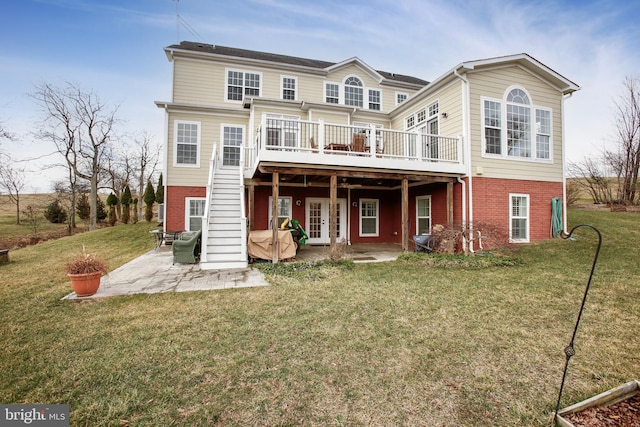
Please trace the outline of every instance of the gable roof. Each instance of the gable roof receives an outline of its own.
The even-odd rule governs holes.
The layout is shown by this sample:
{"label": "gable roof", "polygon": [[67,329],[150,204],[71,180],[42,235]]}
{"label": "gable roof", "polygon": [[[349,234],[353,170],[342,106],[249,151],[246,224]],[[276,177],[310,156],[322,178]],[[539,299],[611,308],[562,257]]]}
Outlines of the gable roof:
{"label": "gable roof", "polygon": [[251,60],[268,62],[278,64],[283,64],[320,70],[327,71],[335,67],[351,62],[356,61],[364,68],[379,74],[384,79],[401,83],[419,86],[426,86],[429,82],[419,78],[405,75],[376,70],[373,69],[357,58],[353,58],[338,63],[306,58],[235,48],[188,41],[183,41],[179,44],[170,45],[164,49],[168,53],[174,51],[184,51],[212,55],[246,59]]}

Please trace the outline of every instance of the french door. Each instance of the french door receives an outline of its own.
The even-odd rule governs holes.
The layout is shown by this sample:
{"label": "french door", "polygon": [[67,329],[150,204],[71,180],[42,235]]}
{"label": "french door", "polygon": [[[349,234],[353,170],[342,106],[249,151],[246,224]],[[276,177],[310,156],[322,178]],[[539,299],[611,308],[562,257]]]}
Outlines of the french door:
{"label": "french door", "polygon": [[[306,198],[306,232],[309,237],[307,241],[310,244],[330,244],[330,198]],[[346,199],[337,199],[337,237],[338,241],[346,237]]]}

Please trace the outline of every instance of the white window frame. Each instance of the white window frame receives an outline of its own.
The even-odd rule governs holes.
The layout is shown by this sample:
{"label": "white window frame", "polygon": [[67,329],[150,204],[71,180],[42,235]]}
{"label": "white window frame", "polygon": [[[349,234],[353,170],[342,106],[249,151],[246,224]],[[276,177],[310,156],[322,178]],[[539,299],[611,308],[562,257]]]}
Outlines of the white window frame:
{"label": "white window frame", "polygon": [[[324,83],[324,102],[328,104],[336,105],[340,105],[342,103],[341,98],[341,84],[338,82],[328,81]],[[329,97],[328,92],[328,87],[329,85],[336,86],[338,91],[337,97],[333,96]],[[334,102],[330,102],[326,101],[330,98],[332,99],[336,99],[337,102],[333,103]]]}
{"label": "white window frame", "polygon": [[[290,196],[280,196],[278,199],[278,209],[280,209],[280,203],[284,201],[288,201],[288,211],[286,215],[282,216],[278,215],[278,220],[281,218],[287,218],[292,219],[292,212],[293,198]],[[269,204],[268,211],[269,225],[269,229],[273,229],[273,196],[269,196]],[[279,223],[275,226],[279,229],[281,221],[277,222]],[[280,214],[280,212],[277,213]]]}
{"label": "white window frame", "polygon": [[[293,76],[286,75],[282,75],[281,78],[281,87],[280,89],[281,99],[286,100],[294,100],[294,101],[298,99],[298,81],[297,77]],[[293,91],[293,99],[291,99],[285,98],[284,94],[285,90],[288,90]],[[293,88],[294,89],[285,87],[285,79],[288,79],[293,81]]]}
{"label": "white window frame", "polygon": [[[509,241],[513,243],[528,243],[530,240],[530,225],[531,221],[530,214],[531,210],[530,199],[530,194],[510,193],[509,196]],[[523,238],[513,238],[513,219],[524,219],[526,222],[526,236]],[[526,200],[526,215],[514,215],[514,198],[522,198]]]}
{"label": "white window frame", "polygon": [[[201,122],[197,121],[174,120],[173,155],[173,167],[200,168],[201,150],[201,143],[202,127]],[[196,164],[186,163],[178,163],[178,132],[179,124],[193,125],[197,125],[196,150],[197,148],[196,159]],[[184,142],[179,144],[185,144]]]}
{"label": "white window frame", "polygon": [[[379,237],[379,223],[380,219],[379,216],[379,212],[380,206],[379,199],[360,199],[359,208],[359,237]],[[375,227],[376,229],[374,233],[363,233],[363,219],[370,219],[375,217]],[[371,203],[375,203],[375,216],[363,216],[363,205],[366,203]]]}
{"label": "white window frame", "polygon": [[[481,125],[482,157],[487,158],[499,159],[517,161],[543,163],[553,163],[553,135],[554,131],[553,120],[553,109],[536,105],[531,96],[523,87],[517,86],[511,86],[505,91],[502,99],[487,97],[480,97]],[[507,105],[512,105],[516,106],[521,105],[529,109],[529,123],[530,127],[529,134],[529,145],[530,157],[510,155],[508,151],[507,141],[508,135],[507,110]],[[500,110],[500,126],[486,126],[485,102],[489,102],[498,103]],[[487,153],[486,129],[495,129],[500,130],[500,153]],[[507,97],[513,89],[519,89],[523,91],[529,99],[529,104],[516,104],[507,102]],[[537,111],[543,111],[549,113],[550,128],[548,133],[539,133],[540,126],[537,122]],[[548,148],[547,157],[542,156],[538,158],[538,147],[537,138],[539,134],[548,137]]]}
{"label": "white window frame", "polygon": [[[407,100],[409,97],[408,93],[400,92],[396,92],[395,95],[395,104],[396,106],[399,105]],[[400,99],[403,98],[402,100]]]}
{"label": "white window frame", "polygon": [[[431,195],[427,195],[425,196],[417,196],[416,199],[416,235],[423,234],[431,234],[432,226],[432,208]],[[428,200],[429,212],[429,216],[420,216],[419,203],[423,200]],[[419,229],[419,225],[420,219],[425,219],[423,218],[428,218],[429,225],[428,229],[426,233],[422,232],[422,234]]]}
{"label": "white window frame", "polygon": [[[251,95],[259,97],[262,96],[263,90],[262,88],[264,79],[263,78],[262,72],[257,71],[226,68],[225,71],[225,89],[223,94],[224,102],[233,103],[243,103],[246,96],[246,91],[248,88],[255,89],[254,87],[246,85],[246,74],[254,74],[259,76],[258,95]],[[229,81],[229,72],[242,73],[242,95],[243,95],[241,100],[234,100],[228,99],[228,93],[230,84]]]}
{"label": "white window frame", "polygon": [[[190,211],[192,201],[199,201],[204,202],[203,211],[206,207],[206,197],[185,197],[185,225],[184,229],[188,231],[195,231],[190,228],[191,223],[190,218],[202,218],[202,216],[206,215],[206,212],[203,212],[203,215],[197,216],[191,216],[191,209]],[[201,226],[202,228],[202,223]]]}
{"label": "white window frame", "polygon": [[242,140],[238,149],[241,150],[243,149],[244,143],[246,136],[246,130],[244,125],[231,124],[225,123],[221,123],[220,128],[220,144],[219,153],[222,157],[221,161],[223,166],[232,166],[230,165],[225,165],[224,162],[226,161],[225,156],[225,147],[234,147],[236,146],[231,146],[225,145],[225,128],[230,128],[241,129],[242,133]]}

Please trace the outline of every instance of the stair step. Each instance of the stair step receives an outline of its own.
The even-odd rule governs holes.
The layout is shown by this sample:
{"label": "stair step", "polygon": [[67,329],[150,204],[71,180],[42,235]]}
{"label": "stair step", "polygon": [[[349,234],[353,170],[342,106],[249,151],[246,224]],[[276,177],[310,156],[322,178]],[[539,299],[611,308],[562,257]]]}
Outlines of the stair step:
{"label": "stair step", "polygon": [[223,261],[207,262],[200,262],[200,270],[210,270],[231,269],[239,269],[248,267],[248,261],[236,261],[232,260],[228,261],[224,260]]}
{"label": "stair step", "polygon": [[209,229],[208,239],[215,239],[235,238],[237,243],[241,237],[241,231],[239,228],[234,230],[227,229],[221,230],[213,230]]}
{"label": "stair step", "polygon": [[207,247],[209,248],[214,246],[231,247],[235,246],[239,247],[240,235],[236,235],[224,236],[217,235],[214,237],[210,237],[207,242]]}

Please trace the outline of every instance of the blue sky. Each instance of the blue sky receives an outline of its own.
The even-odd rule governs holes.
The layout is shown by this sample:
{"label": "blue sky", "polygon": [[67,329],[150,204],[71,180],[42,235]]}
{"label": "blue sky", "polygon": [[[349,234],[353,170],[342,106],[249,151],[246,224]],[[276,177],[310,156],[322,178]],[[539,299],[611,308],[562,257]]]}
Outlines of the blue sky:
{"label": "blue sky", "polygon": [[[640,2],[636,0],[611,1],[461,0],[327,0],[306,1],[300,0],[179,0],[10,0],[1,5],[0,48],[0,121],[6,129],[17,135],[17,142],[2,142],[2,147],[18,159],[29,159],[54,151],[47,142],[34,141],[29,133],[42,117],[30,96],[36,84],[47,83],[62,86],[68,81],[96,94],[108,105],[119,105],[120,133],[133,133],[144,130],[163,142],[164,114],[153,105],[155,100],[169,101],[171,93],[171,65],[166,59],[163,48],[182,39],[338,62],[356,56],[374,68],[434,80],[460,62],[518,53],[527,53],[582,87],[566,104],[567,158],[575,161],[599,151],[615,138],[613,124],[614,100],[620,96],[625,76],[640,77]],[[29,161],[30,180],[26,191],[49,191],[46,182],[53,175],[63,176],[61,171],[41,171],[44,164],[57,162],[60,158],[52,156]],[[192,30],[177,24],[176,11]]]}

